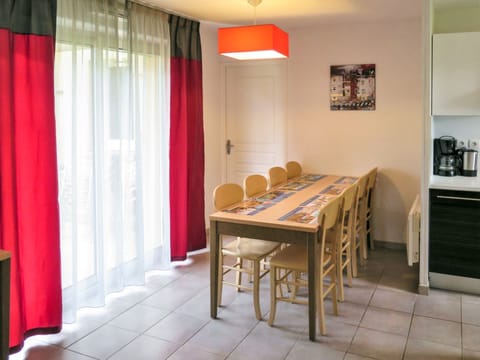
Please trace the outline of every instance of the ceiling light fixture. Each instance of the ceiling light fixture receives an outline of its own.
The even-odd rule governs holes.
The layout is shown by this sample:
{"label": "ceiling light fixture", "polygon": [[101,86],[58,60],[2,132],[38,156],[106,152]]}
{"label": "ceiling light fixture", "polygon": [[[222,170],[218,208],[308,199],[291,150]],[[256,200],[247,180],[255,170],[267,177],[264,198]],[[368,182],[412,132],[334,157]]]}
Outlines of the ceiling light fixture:
{"label": "ceiling light fixture", "polygon": [[270,59],[287,58],[289,55],[288,34],[279,28],[272,24],[256,25],[256,8],[263,0],[247,0],[249,4],[253,6],[255,10],[254,26],[243,26],[218,29],[218,50],[219,54],[240,60],[265,59]]}

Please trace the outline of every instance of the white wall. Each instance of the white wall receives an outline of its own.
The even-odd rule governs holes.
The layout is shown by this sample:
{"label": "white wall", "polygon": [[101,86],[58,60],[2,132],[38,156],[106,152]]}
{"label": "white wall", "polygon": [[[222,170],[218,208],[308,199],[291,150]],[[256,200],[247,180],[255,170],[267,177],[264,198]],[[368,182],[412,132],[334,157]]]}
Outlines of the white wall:
{"label": "white wall", "polygon": [[[376,24],[324,25],[289,31],[291,56],[288,60],[288,158],[301,161],[307,171],[332,174],[361,175],[374,166],[379,166],[379,178],[375,214],[377,216],[375,238],[385,241],[403,243],[407,211],[420,189],[423,129],[422,45],[421,18],[416,20]],[[213,211],[211,196],[213,187],[221,182],[220,158],[221,154],[219,100],[220,62],[216,47],[216,30],[203,22],[201,28],[204,70],[204,111],[206,150],[206,217]],[[329,77],[330,65],[351,64],[358,63],[376,63],[377,107],[376,111],[329,111]]]}
{"label": "white wall", "polygon": [[[410,21],[376,24],[327,25],[290,32],[291,54],[289,61],[288,108],[289,113],[288,136],[288,158],[301,161],[308,171],[332,174],[360,175],[376,165],[380,171],[375,206],[376,226],[375,239],[393,242],[404,242],[404,230],[407,211],[420,189],[422,150],[423,108],[422,65],[421,59],[422,41],[421,18]],[[329,111],[329,77],[330,65],[355,64],[376,63],[376,93],[377,105],[375,111]]]}

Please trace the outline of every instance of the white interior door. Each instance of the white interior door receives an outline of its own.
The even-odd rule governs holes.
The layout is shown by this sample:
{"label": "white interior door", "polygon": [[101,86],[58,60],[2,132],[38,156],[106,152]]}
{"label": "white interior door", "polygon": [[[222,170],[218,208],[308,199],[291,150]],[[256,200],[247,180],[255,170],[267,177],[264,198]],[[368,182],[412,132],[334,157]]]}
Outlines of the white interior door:
{"label": "white interior door", "polygon": [[[245,177],[250,174],[256,173],[267,175],[269,167],[277,165],[284,166],[286,150],[286,77],[286,64],[283,60],[276,62],[253,62],[238,64],[225,64],[225,91],[224,108],[225,120],[225,139],[224,143],[226,179],[227,182],[234,182],[242,185]],[[229,152],[226,145],[228,141],[232,145]]]}

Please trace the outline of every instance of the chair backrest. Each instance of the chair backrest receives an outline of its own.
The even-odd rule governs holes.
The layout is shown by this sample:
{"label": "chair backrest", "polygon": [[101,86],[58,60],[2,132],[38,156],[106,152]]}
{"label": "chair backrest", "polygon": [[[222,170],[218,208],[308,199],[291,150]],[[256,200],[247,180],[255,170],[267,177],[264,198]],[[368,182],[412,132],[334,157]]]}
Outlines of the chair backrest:
{"label": "chair backrest", "polygon": [[373,198],[373,193],[376,183],[377,171],[377,167],[376,167],[372,169],[367,173],[368,178],[367,189],[367,193],[366,195],[368,200],[367,201],[367,206],[369,209],[372,205]]}
{"label": "chair backrest", "polygon": [[279,184],[286,182],[288,178],[287,176],[287,172],[284,168],[280,167],[273,167],[269,169],[269,183],[270,187],[273,187]]}
{"label": "chair backrest", "polygon": [[255,174],[247,176],[244,180],[244,186],[246,197],[250,198],[256,195],[263,193],[267,190],[268,183],[266,178],[262,175],[256,174]]}
{"label": "chair backrest", "polygon": [[353,210],[355,203],[356,196],[358,187],[357,183],[354,183],[350,185],[342,192],[343,196],[342,211],[344,214],[344,216],[347,216],[347,213]]}
{"label": "chair backrest", "polygon": [[224,209],[230,206],[243,200],[244,196],[243,188],[239,185],[234,183],[225,183],[227,184],[218,185],[214,190],[213,196],[214,202],[214,206],[217,211]]}
{"label": "chair backrest", "polygon": [[[355,206],[358,187],[357,183],[353,183],[344,190],[342,194],[343,196],[341,207],[341,210],[339,218],[339,224],[343,225],[347,232],[342,232],[342,236],[346,236],[345,240],[349,238],[353,230],[354,222],[355,210]],[[339,243],[340,247],[343,245]]]}
{"label": "chair backrest", "polygon": [[[323,255],[325,248],[326,238],[326,234],[328,230],[336,230],[332,228],[339,225],[338,216],[339,218],[340,206],[344,196],[340,195],[327,203],[320,211],[318,217],[318,223],[320,227],[321,231],[321,246],[320,251],[322,264],[323,262]],[[332,250],[336,250],[337,245],[336,243],[332,245]],[[337,236],[335,242],[337,242],[340,232],[336,232]]]}
{"label": "chair backrest", "polygon": [[[364,218],[365,216],[365,212],[367,203],[366,199],[367,193],[368,177],[368,173],[360,177],[356,182],[357,186],[357,190],[354,208],[355,206],[355,222],[359,218]],[[364,219],[359,222],[363,224]]]}
{"label": "chair backrest", "polygon": [[368,188],[371,189],[375,187],[377,174],[377,167],[376,167],[374,168],[373,168],[367,173],[368,177]]}
{"label": "chair backrest", "polygon": [[287,179],[288,177],[288,179],[300,176],[302,172],[302,167],[299,162],[294,161],[290,161],[286,163]]}

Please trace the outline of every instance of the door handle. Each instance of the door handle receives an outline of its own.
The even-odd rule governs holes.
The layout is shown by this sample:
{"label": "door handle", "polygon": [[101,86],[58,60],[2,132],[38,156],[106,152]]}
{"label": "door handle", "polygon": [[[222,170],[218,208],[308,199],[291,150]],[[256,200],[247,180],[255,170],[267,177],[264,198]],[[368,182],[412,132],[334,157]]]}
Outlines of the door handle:
{"label": "door handle", "polygon": [[226,152],[228,155],[231,154],[231,150],[234,146],[231,142],[231,141],[229,138],[226,142]]}

